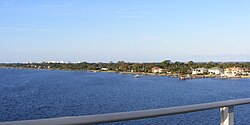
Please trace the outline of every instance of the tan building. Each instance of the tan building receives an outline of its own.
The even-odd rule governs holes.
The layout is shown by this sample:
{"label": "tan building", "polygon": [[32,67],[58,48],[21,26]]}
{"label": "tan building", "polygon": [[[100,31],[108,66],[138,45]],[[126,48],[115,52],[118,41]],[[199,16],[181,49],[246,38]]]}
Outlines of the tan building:
{"label": "tan building", "polygon": [[164,71],[164,69],[158,67],[154,67],[150,70],[152,70],[152,73],[163,73]]}
{"label": "tan building", "polygon": [[230,68],[226,68],[224,71],[225,76],[231,77],[240,75],[245,72],[245,69],[243,68],[236,67],[232,67]]}

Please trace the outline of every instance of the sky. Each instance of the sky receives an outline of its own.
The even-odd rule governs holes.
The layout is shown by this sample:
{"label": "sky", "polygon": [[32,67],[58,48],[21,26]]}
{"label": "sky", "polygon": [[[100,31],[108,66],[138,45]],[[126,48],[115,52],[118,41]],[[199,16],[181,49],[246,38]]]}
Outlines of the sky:
{"label": "sky", "polygon": [[164,60],[181,61],[185,62],[190,60],[202,62],[209,61],[218,61],[222,62],[233,61],[250,61],[250,0],[146,0],[35,0],[0,0],[0,62],[30,62],[53,61],[66,61],[76,62],[80,61],[95,62],[107,62],[111,61],[115,62],[121,60],[128,62],[159,62]]}

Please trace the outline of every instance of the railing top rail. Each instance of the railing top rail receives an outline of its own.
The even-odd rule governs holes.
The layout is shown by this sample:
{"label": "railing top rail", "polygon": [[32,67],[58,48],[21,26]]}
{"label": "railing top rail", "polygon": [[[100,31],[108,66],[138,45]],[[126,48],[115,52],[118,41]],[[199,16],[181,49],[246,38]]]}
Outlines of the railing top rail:
{"label": "railing top rail", "polygon": [[46,119],[30,120],[18,121],[4,122],[0,122],[0,125],[79,125],[92,124],[105,123],[122,121],[139,119],[156,117],[163,116],[167,115],[180,114],[199,111],[206,110],[214,109],[217,108],[233,106],[246,104],[250,104],[250,98],[243,98],[245,99],[240,99],[224,101],[215,102],[199,104],[190,105],[173,107],[145,110],[136,111],[124,112],[117,113],[99,114],[95,115],[77,116],[66,117],[54,118]]}

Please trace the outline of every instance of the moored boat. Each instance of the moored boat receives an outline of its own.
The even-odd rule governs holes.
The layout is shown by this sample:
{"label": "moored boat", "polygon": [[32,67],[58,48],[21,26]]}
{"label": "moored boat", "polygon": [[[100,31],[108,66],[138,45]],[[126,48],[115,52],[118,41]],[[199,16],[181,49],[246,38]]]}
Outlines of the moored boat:
{"label": "moored boat", "polygon": [[137,74],[133,77],[138,78],[139,78],[139,74]]}

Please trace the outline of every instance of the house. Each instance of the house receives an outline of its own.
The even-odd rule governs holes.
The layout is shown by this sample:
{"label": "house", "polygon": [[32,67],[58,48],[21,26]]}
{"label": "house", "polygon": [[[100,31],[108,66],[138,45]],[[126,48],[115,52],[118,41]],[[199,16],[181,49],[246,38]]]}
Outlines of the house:
{"label": "house", "polygon": [[152,70],[152,73],[163,73],[164,69],[158,67],[154,67],[150,70]]}
{"label": "house", "polygon": [[101,68],[102,71],[107,71],[109,69],[107,68]]}
{"label": "house", "polygon": [[238,76],[245,72],[245,69],[243,68],[236,67],[232,67],[230,68],[226,68],[224,71],[225,76],[231,77]]}
{"label": "house", "polygon": [[217,67],[213,67],[213,68],[208,69],[208,73],[211,74],[219,75],[224,74],[224,72],[222,68]]}
{"label": "house", "polygon": [[193,75],[201,75],[207,73],[209,71],[205,68],[195,68],[197,69],[193,69],[192,72]]}

